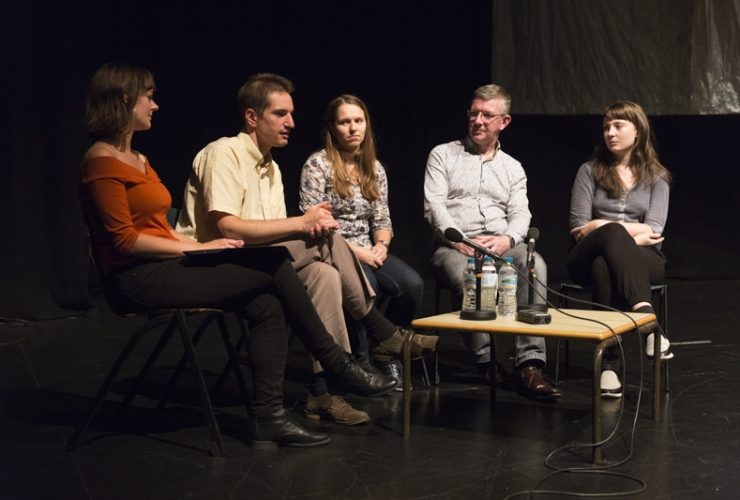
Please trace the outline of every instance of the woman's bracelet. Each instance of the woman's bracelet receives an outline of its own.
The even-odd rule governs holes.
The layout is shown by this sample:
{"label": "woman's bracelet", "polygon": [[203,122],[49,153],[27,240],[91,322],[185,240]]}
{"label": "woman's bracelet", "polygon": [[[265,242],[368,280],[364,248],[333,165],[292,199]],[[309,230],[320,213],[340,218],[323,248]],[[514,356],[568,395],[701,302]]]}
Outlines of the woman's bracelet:
{"label": "woman's bracelet", "polygon": [[387,241],[383,240],[378,240],[374,243],[384,246],[387,250],[389,248],[389,244]]}

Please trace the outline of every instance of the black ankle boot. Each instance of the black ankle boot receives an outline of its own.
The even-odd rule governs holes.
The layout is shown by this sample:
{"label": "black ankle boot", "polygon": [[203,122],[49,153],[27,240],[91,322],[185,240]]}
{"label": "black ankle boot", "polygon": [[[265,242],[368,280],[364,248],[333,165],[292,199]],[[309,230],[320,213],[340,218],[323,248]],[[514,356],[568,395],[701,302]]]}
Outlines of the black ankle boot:
{"label": "black ankle boot", "polygon": [[326,434],[309,431],[290,419],[283,408],[270,416],[253,418],[250,422],[250,429],[251,445],[256,448],[272,448],[277,446],[300,447],[311,447],[323,445],[330,442],[330,437]]}
{"label": "black ankle boot", "polygon": [[327,370],[331,375],[335,384],[347,391],[358,395],[367,396],[375,396],[383,394],[390,391],[397,385],[397,381],[375,370],[371,371],[364,369],[350,354],[345,353],[344,359]]}

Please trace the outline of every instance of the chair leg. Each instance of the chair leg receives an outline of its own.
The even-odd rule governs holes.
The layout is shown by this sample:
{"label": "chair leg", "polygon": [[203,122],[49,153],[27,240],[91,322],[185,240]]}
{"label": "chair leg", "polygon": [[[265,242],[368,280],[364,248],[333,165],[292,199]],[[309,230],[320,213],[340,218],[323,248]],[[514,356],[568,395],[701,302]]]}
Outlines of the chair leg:
{"label": "chair leg", "polygon": [[[243,318],[237,316],[237,319],[241,334],[239,339],[234,348],[237,354],[244,346],[246,346],[249,333],[248,328]],[[219,395],[223,389],[225,381],[231,371],[232,363],[231,359],[229,359],[224,367],[218,379],[213,391],[214,395]],[[236,361],[238,364],[238,355]]]}
{"label": "chair leg", "polygon": [[[668,329],[668,295],[667,286],[664,285],[661,289],[660,312],[660,323],[664,334],[669,340]],[[662,368],[663,372],[662,376],[664,383],[664,391],[669,393],[669,364],[667,360],[662,363]]]}
{"label": "chair leg", "polygon": [[[160,396],[157,408],[161,409],[166,405],[175,389],[184,370],[187,362],[187,354],[185,351],[180,359],[176,368],[167,385]],[[198,328],[194,334],[192,342],[194,346],[198,345],[207,328],[216,317],[220,315],[220,313],[209,313],[201,322]]]}
{"label": "chair leg", "polygon": [[210,453],[214,456],[224,456],[223,443],[219,428],[203,376],[188,329],[185,315],[182,311],[178,310],[175,314],[179,332],[188,358],[188,361],[193,380],[200,396],[203,412],[208,425],[213,446]]}
{"label": "chair leg", "polygon": [[421,362],[420,363],[422,367],[422,384],[425,386],[429,387],[431,384],[425,358],[422,356],[419,357],[414,360]]}
{"label": "chair leg", "polygon": [[139,388],[151,368],[158,359],[162,351],[170,339],[176,328],[176,320],[172,314],[164,315],[161,320],[157,319],[154,325],[147,325],[149,330],[159,326],[167,320],[169,323],[152,352],[147,358],[144,364],[134,380],[134,382],[128,390],[123,400],[120,402],[116,411],[116,418],[120,420],[123,418],[126,410],[139,392]]}
{"label": "chair leg", "polygon": [[[172,320],[170,316],[163,316],[147,323],[136,331],[129,339],[120,353],[97,392],[91,403],[90,408],[83,424],[74,431],[69,440],[66,447],[68,451],[73,451],[76,447],[78,439],[87,429],[98,412],[111,387],[116,380],[121,368],[143,336],[155,327]],[[166,330],[160,338],[160,343],[167,335]]]}
{"label": "chair leg", "polygon": [[[218,318],[219,326],[223,341],[229,357],[229,363],[233,368],[236,380],[243,398],[246,410],[248,415],[252,416],[253,414],[251,403],[251,398],[248,392],[242,369],[237,356],[237,350],[230,339],[223,315]],[[237,316],[237,321],[239,321],[242,332],[240,336],[239,343],[243,343],[246,328],[243,324],[243,319]]]}

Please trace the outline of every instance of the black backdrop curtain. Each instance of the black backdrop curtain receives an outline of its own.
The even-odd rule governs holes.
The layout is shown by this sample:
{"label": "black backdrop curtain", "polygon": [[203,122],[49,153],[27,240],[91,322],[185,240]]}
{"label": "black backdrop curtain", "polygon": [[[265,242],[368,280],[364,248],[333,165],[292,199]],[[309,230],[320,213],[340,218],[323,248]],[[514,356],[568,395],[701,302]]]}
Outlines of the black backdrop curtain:
{"label": "black backdrop curtain", "polygon": [[431,146],[464,133],[464,110],[471,89],[486,82],[489,74],[491,2],[381,1],[377,2],[283,1],[182,2],[166,1],[40,1],[12,0],[0,4],[0,48],[2,55],[5,112],[2,136],[7,145],[1,179],[9,192],[2,198],[4,218],[2,235],[0,316],[35,319],[61,316],[87,307],[87,260],[76,191],[77,167],[88,142],[81,121],[87,82],[94,70],[105,61],[122,60],[149,68],[155,73],[161,110],[155,115],[153,130],[136,136],[134,146],[146,154],[178,202],[195,152],[212,140],[237,133],[241,121],[236,109],[236,91],[249,74],[268,71],[282,74],[294,80],[297,127],[288,147],[274,153],[285,174],[286,194],[290,207],[297,207],[297,180],[302,162],[318,146],[322,116],[329,100],[344,91],[357,94],[367,101],[378,133],[380,154],[392,175],[392,206],[399,244],[395,250],[422,268],[427,258],[402,249],[423,234],[421,182],[425,158]]}
{"label": "black backdrop curtain", "polygon": [[[288,146],[274,153],[283,170],[289,208],[297,208],[297,183],[301,164],[319,144],[322,115],[329,100],[342,92],[356,93],[368,103],[378,137],[379,153],[389,172],[391,210],[396,234],[392,250],[425,275],[432,237],[422,217],[423,175],[426,157],[432,147],[465,134],[465,111],[472,89],[490,81],[493,2],[480,0],[341,2],[320,1],[146,2],[29,1],[9,0],[0,4],[0,41],[4,119],[2,130],[3,159],[0,180],[5,188],[0,263],[0,317],[39,319],[69,315],[87,308],[88,264],[76,189],[78,163],[88,144],[81,122],[87,81],[98,65],[111,60],[123,60],[150,68],[156,76],[160,108],[151,131],[136,135],[134,146],[147,155],[178,203],[194,154],[209,141],[237,132],[241,121],[235,109],[235,93],[247,75],[264,70],[283,74],[294,80],[297,127]],[[676,175],[666,242],[672,275],[689,278],[738,278],[736,215],[738,211],[738,116],[701,117],[679,116],[655,119],[661,154]],[[567,248],[567,207],[572,179],[579,164],[588,157],[600,133],[598,116],[542,116],[518,114],[514,102],[514,121],[502,138],[503,148],[523,162],[528,174],[534,223],[542,230],[540,250],[549,262],[552,279],[564,277],[564,255]]]}

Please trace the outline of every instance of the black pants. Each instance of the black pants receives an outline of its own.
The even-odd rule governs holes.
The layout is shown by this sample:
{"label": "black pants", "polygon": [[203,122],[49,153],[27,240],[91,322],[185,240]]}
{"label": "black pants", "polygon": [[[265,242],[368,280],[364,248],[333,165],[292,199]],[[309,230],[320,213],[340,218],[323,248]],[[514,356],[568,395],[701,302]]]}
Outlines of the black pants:
{"label": "black pants", "polygon": [[344,359],[344,354],[327,332],[289,261],[283,258],[260,260],[245,258],[245,254],[232,253],[208,262],[185,258],[151,261],[145,260],[109,274],[105,281],[107,293],[118,310],[143,310],[154,308],[216,307],[241,312],[250,324],[249,350],[254,388],[252,405],[256,416],[266,416],[282,407],[282,388],[288,345],[285,313],[296,326],[295,332],[314,356],[327,368]]}
{"label": "black pants", "polygon": [[642,302],[652,303],[650,285],[660,283],[665,278],[665,256],[656,246],[638,246],[622,224],[609,223],[593,231],[574,246],[569,253],[567,266],[570,277],[577,283],[591,289],[592,301],[624,310],[630,310],[636,304]]}

